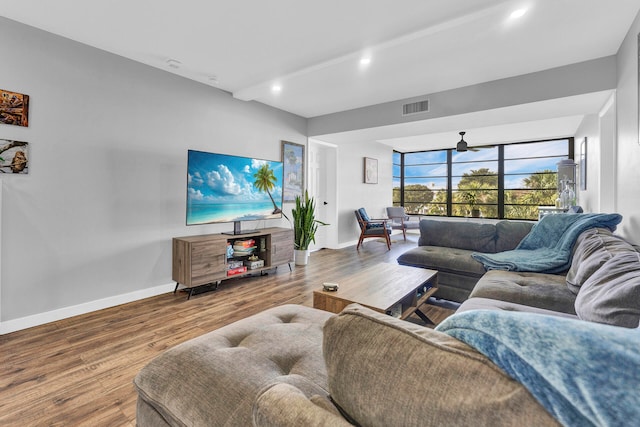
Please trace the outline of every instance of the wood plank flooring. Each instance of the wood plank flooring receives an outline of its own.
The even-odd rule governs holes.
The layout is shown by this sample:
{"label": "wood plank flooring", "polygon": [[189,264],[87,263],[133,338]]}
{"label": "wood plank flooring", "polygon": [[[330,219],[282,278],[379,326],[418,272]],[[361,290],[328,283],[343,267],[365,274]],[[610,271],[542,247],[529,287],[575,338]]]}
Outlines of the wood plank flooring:
{"label": "wood plank flooring", "polygon": [[[132,381],[137,372],[154,357],[170,347],[270,307],[290,303],[312,306],[312,291],[319,288],[327,275],[346,273],[381,262],[395,263],[398,255],[416,245],[418,235],[410,234],[406,243],[400,235],[393,235],[392,251],[388,251],[382,240],[367,239],[359,252],[353,247],[337,250],[325,249],[311,254],[309,265],[301,267],[292,266],[293,272],[285,265],[266,276],[234,279],[223,282],[218,290],[194,296],[188,301],[184,292],[170,293],[0,336],[0,426],[135,426],[136,393]],[[429,306],[423,311],[438,323],[454,311]]]}

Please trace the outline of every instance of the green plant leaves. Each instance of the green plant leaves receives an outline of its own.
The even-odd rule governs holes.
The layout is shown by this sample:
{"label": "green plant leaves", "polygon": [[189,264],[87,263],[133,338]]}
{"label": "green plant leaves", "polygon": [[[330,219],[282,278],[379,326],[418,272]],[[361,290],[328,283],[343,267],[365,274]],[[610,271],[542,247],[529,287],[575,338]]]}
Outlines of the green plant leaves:
{"label": "green plant leaves", "polygon": [[309,198],[307,191],[305,189],[304,198],[296,195],[295,208],[292,209],[294,232],[294,245],[297,250],[307,250],[311,242],[315,242],[315,234],[319,225],[330,225],[316,219],[315,218],[315,201],[313,198]]}

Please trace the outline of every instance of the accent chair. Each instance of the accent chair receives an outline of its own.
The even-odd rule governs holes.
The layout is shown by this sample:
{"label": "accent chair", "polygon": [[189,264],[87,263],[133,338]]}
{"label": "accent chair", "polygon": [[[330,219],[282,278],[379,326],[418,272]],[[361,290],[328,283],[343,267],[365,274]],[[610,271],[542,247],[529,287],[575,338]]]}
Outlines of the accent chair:
{"label": "accent chair", "polygon": [[359,240],[357,246],[358,251],[364,239],[372,237],[377,238],[385,238],[388,249],[390,250],[391,244],[390,235],[392,231],[390,220],[386,219],[371,219],[364,208],[360,208],[354,212],[361,230]]}
{"label": "accent chair", "polygon": [[398,230],[402,230],[403,236],[406,242],[406,229],[419,229],[419,220],[415,221],[411,221],[411,217],[405,213],[405,207],[387,207],[386,209],[388,218],[391,220],[390,226],[391,224],[392,229]]}

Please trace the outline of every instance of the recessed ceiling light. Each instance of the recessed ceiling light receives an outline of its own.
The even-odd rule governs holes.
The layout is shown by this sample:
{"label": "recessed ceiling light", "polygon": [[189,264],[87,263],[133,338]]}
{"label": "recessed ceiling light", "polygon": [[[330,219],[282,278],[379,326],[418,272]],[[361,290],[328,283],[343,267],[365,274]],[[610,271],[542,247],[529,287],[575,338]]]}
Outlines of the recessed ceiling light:
{"label": "recessed ceiling light", "polygon": [[278,84],[274,84],[271,89],[273,93],[280,93],[282,89],[282,87]]}
{"label": "recessed ceiling light", "polygon": [[369,57],[364,57],[360,59],[360,65],[361,65],[365,66],[370,64],[371,62],[371,58]]}
{"label": "recessed ceiling light", "polygon": [[520,18],[526,14],[527,10],[526,8],[521,8],[523,9],[518,9],[512,12],[510,16],[510,19],[516,19]]}

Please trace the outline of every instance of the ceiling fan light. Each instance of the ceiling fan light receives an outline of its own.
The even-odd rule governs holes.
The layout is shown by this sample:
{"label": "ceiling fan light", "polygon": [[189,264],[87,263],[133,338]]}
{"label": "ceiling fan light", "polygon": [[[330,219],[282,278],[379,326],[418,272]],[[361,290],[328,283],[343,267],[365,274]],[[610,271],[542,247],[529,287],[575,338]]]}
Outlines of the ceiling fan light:
{"label": "ceiling fan light", "polygon": [[459,142],[457,143],[456,147],[456,151],[459,152],[464,152],[468,151],[467,141],[464,141],[464,135],[467,133],[464,131],[460,131],[459,134],[461,138]]}

